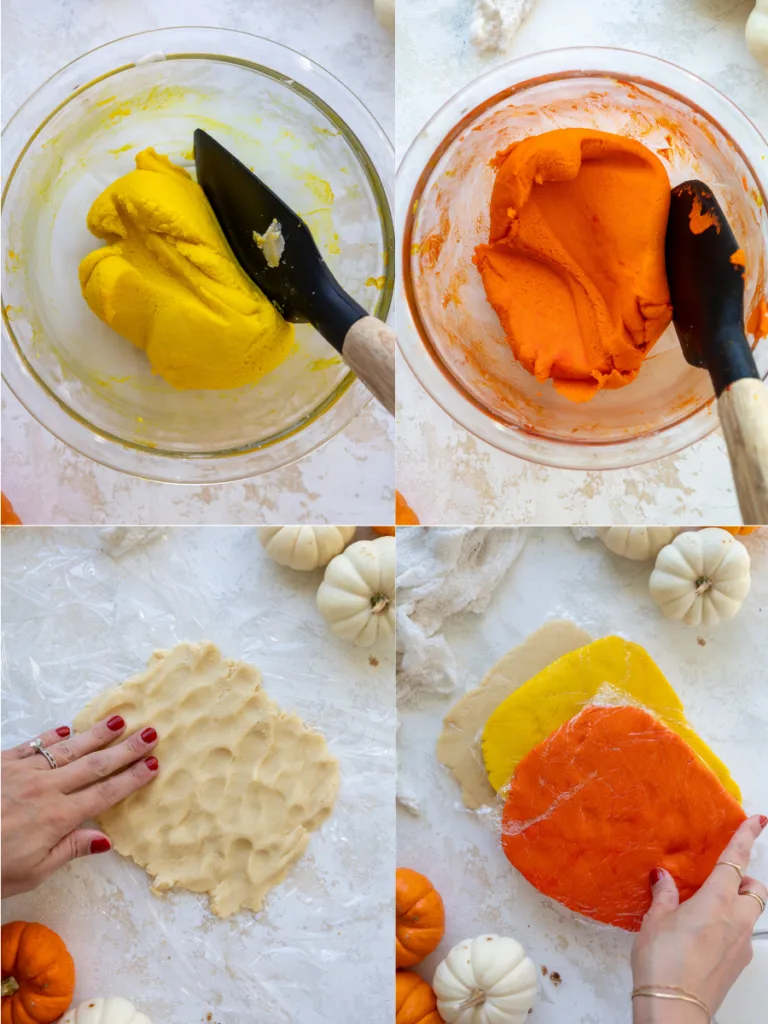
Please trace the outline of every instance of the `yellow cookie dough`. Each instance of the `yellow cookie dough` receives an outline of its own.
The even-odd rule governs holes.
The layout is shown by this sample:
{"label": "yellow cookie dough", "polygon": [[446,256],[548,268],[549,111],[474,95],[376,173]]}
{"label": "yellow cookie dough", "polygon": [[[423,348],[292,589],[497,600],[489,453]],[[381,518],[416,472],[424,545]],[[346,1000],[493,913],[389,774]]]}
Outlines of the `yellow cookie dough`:
{"label": "yellow cookie dough", "polygon": [[284,879],[291,864],[306,850],[312,832],[331,814],[339,783],[338,761],[329,753],[324,737],[306,726],[296,715],[283,712],[263,689],[259,672],[249,664],[224,659],[213,643],[185,644],[153,654],[146,671],[96,697],[74,720],[77,732],[117,712],[126,719],[126,735],[145,725],[155,726],[160,739],[153,752],[160,763],[157,778],[103,814],[98,821],[120,854],[131,857],[154,877],[153,892],[178,887],[210,895],[212,912],[224,918],[244,907],[259,911],[267,891]]}
{"label": "yellow cookie dough", "polygon": [[177,389],[231,389],[255,383],[285,359],[292,347],[293,329],[237,264],[200,186],[181,168],[150,148],[136,155],[136,169],[113,183],[94,202],[87,217],[88,230],[108,244],[87,255],[79,266],[81,293],[94,313],[118,333],[146,352],[153,371]]}
{"label": "yellow cookie dough", "polygon": [[482,739],[483,758],[490,782],[497,791],[509,782],[517,765],[526,754],[574,716],[605,687],[645,707],[682,738],[715,774],[730,793],[740,801],[742,795],[727,768],[690,727],[685,719],[683,706],[676,693],[646,651],[638,645],[612,636],[598,640],[562,657],[530,679],[501,703],[487,720]]}

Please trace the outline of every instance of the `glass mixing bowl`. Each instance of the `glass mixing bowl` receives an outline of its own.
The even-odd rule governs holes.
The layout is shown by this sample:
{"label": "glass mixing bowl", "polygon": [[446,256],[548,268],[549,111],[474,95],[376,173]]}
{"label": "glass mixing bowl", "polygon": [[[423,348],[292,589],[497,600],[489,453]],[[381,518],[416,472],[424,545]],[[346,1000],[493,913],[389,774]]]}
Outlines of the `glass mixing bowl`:
{"label": "glass mixing bowl", "polygon": [[343,287],[374,315],[386,320],[393,293],[394,240],[387,187],[395,161],[389,141],[370,113],[338,80],[307,58],[269,40],[234,31],[197,27],[156,30],[120,39],[92,51],[62,69],[31,96],[10,121],[3,134],[3,376],[14,394],[40,423],[76,450],[114,469],[154,479],[177,482],[212,482],[253,476],[293,462],[338,433],[371,399],[334,351],[309,325],[297,325],[295,348],[284,363],[253,386],[227,391],[178,391],[152,374],[145,355],[97,319],[81,297],[77,270],[81,258],[102,243],[86,230],[86,211],[103,188],[134,167],[134,154],[149,145],[194,172],[193,130],[201,126],[238,155],[308,222],[325,258]]}
{"label": "glass mixing bowl", "polygon": [[[672,185],[695,176],[711,183],[746,254],[746,314],[768,295],[768,145],[754,125],[724,95],[686,71],[648,55],[609,48],[576,48],[536,54],[495,68],[453,97],[420,132],[399,168],[397,227],[402,242],[400,272],[404,298],[399,334],[400,349],[422,385],[453,419],[480,438],[509,453],[550,467],[602,469],[631,466],[672,453],[706,436],[718,423],[709,375],[685,362],[672,325],[656,344],[635,382],[619,390],[600,392],[590,403],[576,404],[559,395],[548,381],[544,386],[517,364],[471,260],[476,245],[489,239],[489,204],[495,173],[488,163],[498,151],[527,136],[565,127],[593,128],[638,138],[665,163]],[[768,339],[751,338],[761,376],[768,374]]]}

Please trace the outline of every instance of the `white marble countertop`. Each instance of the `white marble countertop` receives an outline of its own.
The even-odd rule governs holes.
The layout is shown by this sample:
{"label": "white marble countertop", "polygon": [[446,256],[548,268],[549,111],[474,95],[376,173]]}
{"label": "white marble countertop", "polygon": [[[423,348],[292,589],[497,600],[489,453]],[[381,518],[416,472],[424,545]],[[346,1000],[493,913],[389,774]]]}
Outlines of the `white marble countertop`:
{"label": "white marble countertop", "polygon": [[[398,486],[425,523],[506,524],[520,522],[547,524],[659,522],[740,523],[723,438],[717,433],[677,455],[632,469],[596,473],[551,469],[511,457],[480,441],[452,421],[421,388],[401,358],[398,377]],[[469,42],[471,0],[401,0],[398,16],[396,87],[396,148],[399,161],[422,125],[459,89],[496,64],[542,50],[577,45],[603,45],[640,50],[679,64],[714,84],[740,107],[768,137],[768,79],[744,47],[744,27],[755,0],[550,0],[539,0],[506,54],[487,58],[478,54]]]}
{"label": "white marble countertop", "polygon": [[[30,417],[7,388],[3,388],[3,488],[25,523],[156,523],[345,522],[361,524],[392,522],[394,479],[394,426],[390,417],[373,402],[335,439],[294,465],[248,481],[210,486],[179,486],[138,480],[99,466],[63,445]],[[394,129],[392,37],[375,19],[371,0],[281,0],[255,3],[251,0],[164,0],[160,5],[146,0],[108,0],[74,5],[63,0],[7,0],[3,5],[2,117],[6,121],[27,96],[63,65],[96,46],[117,37],[149,29],[177,25],[207,25],[230,28],[267,36],[301,51],[335,74],[367,105],[391,139]]]}
{"label": "white marble countertop", "polygon": [[[462,613],[449,619],[443,632],[456,657],[461,693],[474,688],[500,657],[549,619],[570,619],[595,638],[616,633],[644,646],[679,694],[691,724],[727,765],[741,788],[747,813],[768,813],[768,777],[763,768],[768,705],[764,666],[768,657],[768,531],[743,538],[752,558],[752,588],[737,618],[710,629],[696,629],[664,619],[647,592],[653,562],[634,563],[611,554],[599,540],[576,541],[570,530],[535,529],[483,614]],[[457,941],[488,932],[512,935],[522,942],[535,963],[549,970],[541,979],[539,999],[529,1018],[531,1024],[629,1024],[630,957],[631,934],[584,919],[540,894],[507,862],[491,822],[464,808],[456,782],[437,761],[435,747],[444,716],[461,694],[451,697],[400,708],[400,769],[403,787],[420,802],[419,818],[398,809],[398,865],[424,872],[443,895],[446,911],[446,935],[435,953],[416,969],[430,981],[437,964]],[[764,878],[768,872],[768,839],[762,839],[752,862],[752,874]],[[561,985],[552,984],[551,972],[560,973]],[[760,1002],[754,1017],[739,1024],[757,1024]]]}

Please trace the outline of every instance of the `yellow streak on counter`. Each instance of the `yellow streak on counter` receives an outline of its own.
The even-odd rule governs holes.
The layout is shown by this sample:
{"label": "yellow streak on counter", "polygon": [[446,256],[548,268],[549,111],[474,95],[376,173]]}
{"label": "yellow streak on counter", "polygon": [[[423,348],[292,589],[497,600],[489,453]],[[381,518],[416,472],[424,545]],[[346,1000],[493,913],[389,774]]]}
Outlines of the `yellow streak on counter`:
{"label": "yellow streak on counter", "polygon": [[308,364],[308,369],[312,372],[322,371],[341,364],[343,360],[338,356],[315,360]]}

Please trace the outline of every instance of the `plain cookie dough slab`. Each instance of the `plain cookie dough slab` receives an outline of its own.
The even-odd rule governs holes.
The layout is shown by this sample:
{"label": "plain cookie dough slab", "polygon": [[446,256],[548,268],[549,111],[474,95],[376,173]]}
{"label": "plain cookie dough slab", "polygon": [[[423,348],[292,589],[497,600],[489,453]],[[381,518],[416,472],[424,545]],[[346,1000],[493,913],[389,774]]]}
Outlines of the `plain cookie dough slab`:
{"label": "plain cookie dough slab", "polygon": [[593,638],[583,630],[567,620],[553,620],[535,631],[521,644],[508,652],[489,670],[478,687],[463,696],[445,716],[443,730],[437,742],[437,759],[451,772],[461,788],[463,803],[472,810],[495,803],[497,796],[487,777],[480,747],[481,737],[486,721],[499,704],[524,683],[562,656],[590,643]]}
{"label": "plain cookie dough slab", "polygon": [[176,887],[209,894],[212,912],[224,918],[244,907],[258,912],[269,889],[284,879],[290,866],[306,850],[311,834],[330,816],[339,785],[339,764],[330,754],[323,736],[307,727],[295,714],[286,714],[264,691],[258,669],[246,663],[223,659],[219,650],[209,643],[179,644],[171,650],[154,652],[146,671],[99,695],[73,721],[78,732],[117,712],[127,720],[127,734],[149,724],[156,728],[160,739],[154,751],[161,765],[157,779],[102,815],[99,822],[119,853],[132,858],[153,877],[155,893]]}

